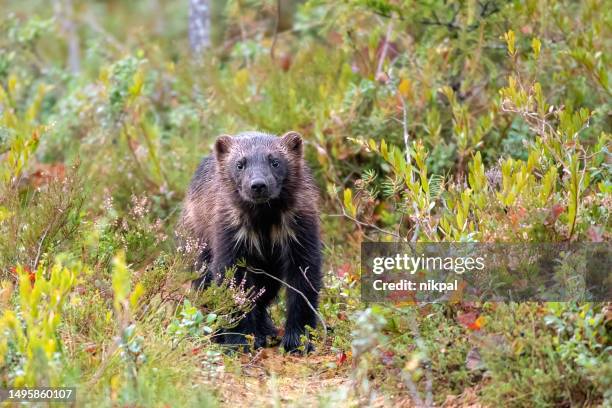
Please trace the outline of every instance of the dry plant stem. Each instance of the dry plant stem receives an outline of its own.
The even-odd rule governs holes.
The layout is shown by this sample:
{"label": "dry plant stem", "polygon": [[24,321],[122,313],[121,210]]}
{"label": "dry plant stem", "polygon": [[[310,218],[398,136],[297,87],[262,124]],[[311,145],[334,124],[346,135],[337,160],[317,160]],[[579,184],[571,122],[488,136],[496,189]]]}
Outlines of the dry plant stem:
{"label": "dry plant stem", "polygon": [[32,270],[34,271],[37,269],[39,261],[41,254],[42,246],[46,238],[53,223],[49,223],[45,230],[39,242],[38,248],[37,249],[37,253],[32,265]]}
{"label": "dry plant stem", "polygon": [[408,125],[408,121],[407,104],[405,98],[400,94],[401,103],[402,101],[403,121],[403,135],[406,152],[406,163],[410,168],[410,182],[413,183],[414,181],[414,177],[412,169],[410,154],[409,138]]}
{"label": "dry plant stem", "polygon": [[94,31],[101,35],[103,39],[111,45],[118,51],[122,53],[128,53],[127,48],[123,45],[112,35],[101,26],[94,17],[93,15],[90,14],[80,17],[81,22],[86,25]]}
{"label": "dry plant stem", "polygon": [[273,38],[272,43],[270,49],[270,56],[272,60],[275,60],[275,48],[277,43],[278,35],[278,29],[281,16],[281,0],[277,0],[276,5],[276,11],[274,29]]}
{"label": "dry plant stem", "polygon": [[388,24],[387,29],[382,48],[381,53],[378,64],[375,79],[382,73],[384,63],[388,50],[389,44],[389,40],[392,33],[393,25],[393,21],[394,20],[390,19]]}
{"label": "dry plant stem", "polygon": [[87,386],[88,389],[92,389],[98,382],[104,373],[104,372],[112,360],[119,347],[117,343],[115,342],[110,352],[107,354],[107,358],[104,360],[102,362],[90,380],[88,381]]}
{"label": "dry plant stem", "polygon": [[330,217],[344,217],[356,223],[360,229],[363,227],[371,228],[375,230],[384,234],[392,236],[400,240],[405,240],[400,234],[395,233],[391,231],[385,230],[379,227],[374,224],[364,222],[357,219],[349,215],[344,207],[342,200],[336,195],[336,199],[340,208],[342,208],[342,214],[329,214]]}
{"label": "dry plant stem", "polygon": [[314,291],[316,292],[317,291],[312,284],[308,278],[306,274],[307,270],[308,272],[309,267],[307,267],[304,269],[301,267],[299,267],[299,269],[302,274],[313,290]]}
{"label": "dry plant stem", "polygon": [[343,214],[329,214],[329,216],[334,217],[344,217],[354,222],[360,226],[360,227],[364,227],[371,228],[381,233],[392,236],[399,239],[405,239],[402,236],[393,232],[382,229],[374,224],[364,222],[357,219],[351,216],[343,209]]}
{"label": "dry plant stem", "polygon": [[[244,23],[243,19],[239,17],[238,20],[238,24],[240,32],[241,40],[241,42],[245,42],[247,38],[247,34]],[[246,66],[249,67],[251,66],[251,61],[247,54],[246,56],[245,54],[244,58]],[[242,6],[240,2],[236,2],[239,8],[239,13],[241,13]]]}
{"label": "dry plant stem", "polygon": [[63,33],[66,38],[68,45],[68,57],[67,62],[70,69],[73,74],[77,74],[80,70],[81,61],[80,58],[80,45],[79,38],[74,16],[75,12],[74,6],[72,0],[56,0],[54,5],[55,13],[55,17],[60,23]]}
{"label": "dry plant stem", "polygon": [[[421,408],[426,408],[433,407],[433,377],[431,367],[431,362],[427,360],[426,371],[425,369],[426,381],[425,400],[424,403],[420,396],[417,388],[409,374],[404,374],[403,377],[405,383],[411,391],[411,393],[417,407]],[[424,343],[421,334],[418,324],[413,315],[411,316],[410,323],[413,335],[415,339],[415,343],[421,350],[429,360],[428,354],[424,348],[420,346]]]}
{"label": "dry plant stem", "polygon": [[143,181],[147,184],[149,188],[154,190],[160,188],[147,174],[130,142],[132,140],[132,136],[130,135],[127,127],[125,121],[123,124],[123,130],[126,138],[126,142],[128,149],[134,160],[137,169],[143,179]]}

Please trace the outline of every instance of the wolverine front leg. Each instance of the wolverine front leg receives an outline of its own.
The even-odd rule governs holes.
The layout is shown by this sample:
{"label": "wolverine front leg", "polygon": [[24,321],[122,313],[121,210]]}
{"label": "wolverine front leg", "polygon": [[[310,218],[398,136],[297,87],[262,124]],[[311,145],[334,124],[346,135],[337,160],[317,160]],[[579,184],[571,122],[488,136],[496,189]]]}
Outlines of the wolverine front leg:
{"label": "wolverine front leg", "polygon": [[[235,283],[234,288],[250,288],[252,284],[247,273],[246,274],[245,268],[237,265],[242,256],[244,256],[244,252],[240,245],[235,245],[235,232],[232,228],[220,228],[217,236],[221,238],[213,249],[211,271],[215,280],[219,285],[226,278],[228,269],[236,268],[232,278]],[[222,343],[233,346],[244,346],[248,345],[247,336],[255,334],[257,319],[255,308],[242,316],[238,316],[239,319],[235,327],[226,330],[222,337]],[[243,286],[241,284],[242,280],[246,280]]]}
{"label": "wolverine front leg", "polygon": [[[318,306],[318,299],[322,281],[321,270],[321,254],[317,235],[311,239],[305,239],[301,241],[301,245],[295,243],[291,250],[285,275],[285,280],[287,284],[287,318],[282,344],[285,351],[292,352],[297,351],[301,343],[301,336],[307,335],[306,325],[312,328],[316,327],[318,317],[316,310]],[[312,345],[308,341],[304,348],[306,352],[312,351]]]}

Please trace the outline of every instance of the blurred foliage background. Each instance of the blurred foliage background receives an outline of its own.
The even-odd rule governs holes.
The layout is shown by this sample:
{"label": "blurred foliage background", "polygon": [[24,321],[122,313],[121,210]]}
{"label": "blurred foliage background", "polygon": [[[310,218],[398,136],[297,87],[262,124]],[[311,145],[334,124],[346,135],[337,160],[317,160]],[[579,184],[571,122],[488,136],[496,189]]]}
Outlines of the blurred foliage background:
{"label": "blurred foliage background", "polygon": [[[79,406],[214,406],[220,404],[358,406],[506,405],[511,406],[606,406],[612,403],[611,309],[609,303],[483,303],[366,305],[359,297],[359,244],[365,240],[512,242],[610,241],[612,201],[610,171],[611,86],[609,82],[612,17],[607,1],[385,0],[304,1],[190,0],[3,1],[0,34],[0,327],[0,387],[76,385]],[[173,238],[181,201],[193,171],[218,135],[253,129],[279,134],[291,129],[300,131],[306,139],[306,155],[321,188],[326,284],[320,309],[329,329],[312,332],[318,352],[299,359],[268,351],[248,355],[226,354],[213,342],[215,334],[235,323],[235,310],[248,310],[250,296],[230,280],[199,294],[189,290],[190,265],[199,248],[188,242],[177,248]],[[282,322],[283,302],[272,310],[277,324]]]}

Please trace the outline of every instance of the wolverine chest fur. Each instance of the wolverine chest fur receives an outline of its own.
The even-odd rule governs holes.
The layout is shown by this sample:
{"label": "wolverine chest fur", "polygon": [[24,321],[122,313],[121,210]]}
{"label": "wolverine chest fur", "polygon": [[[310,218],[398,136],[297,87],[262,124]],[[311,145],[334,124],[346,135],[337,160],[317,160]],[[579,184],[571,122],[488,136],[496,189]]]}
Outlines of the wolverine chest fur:
{"label": "wolverine chest fur", "polygon": [[263,259],[269,256],[276,254],[282,255],[290,240],[297,242],[297,238],[295,233],[294,216],[292,213],[275,213],[269,212],[256,217],[240,217],[241,221],[236,227],[236,231],[234,237],[236,247],[243,247],[251,255],[258,256]]}

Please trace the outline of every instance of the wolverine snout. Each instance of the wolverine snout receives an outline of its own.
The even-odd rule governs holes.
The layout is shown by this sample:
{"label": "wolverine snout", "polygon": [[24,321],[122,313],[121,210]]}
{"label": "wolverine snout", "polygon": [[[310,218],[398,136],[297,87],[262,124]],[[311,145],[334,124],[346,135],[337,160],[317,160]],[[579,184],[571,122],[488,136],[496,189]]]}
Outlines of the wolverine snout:
{"label": "wolverine snout", "polygon": [[254,193],[258,195],[267,194],[268,187],[267,184],[264,179],[256,179],[251,181],[251,189]]}

